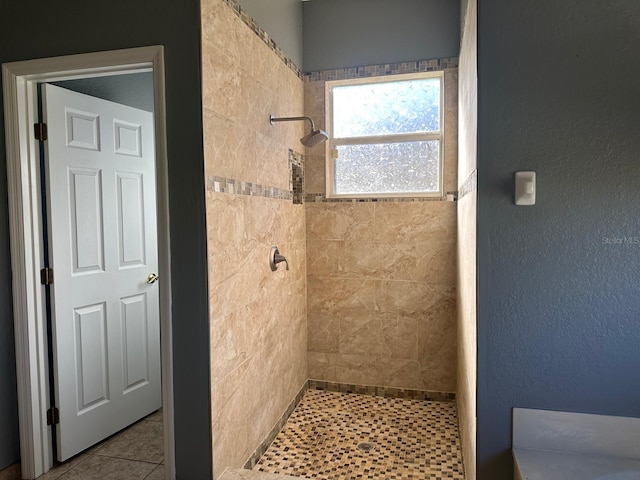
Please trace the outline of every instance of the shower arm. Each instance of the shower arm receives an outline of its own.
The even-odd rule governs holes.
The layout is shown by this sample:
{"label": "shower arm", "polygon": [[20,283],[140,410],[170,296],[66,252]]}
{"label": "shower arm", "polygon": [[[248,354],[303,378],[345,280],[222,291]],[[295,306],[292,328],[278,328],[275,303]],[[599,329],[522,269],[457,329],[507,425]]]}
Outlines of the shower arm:
{"label": "shower arm", "polygon": [[295,117],[285,117],[277,118],[272,115],[270,115],[270,122],[272,126],[275,122],[292,121],[306,121],[310,122],[312,132],[316,131],[315,126],[313,120],[309,117],[305,116]]}

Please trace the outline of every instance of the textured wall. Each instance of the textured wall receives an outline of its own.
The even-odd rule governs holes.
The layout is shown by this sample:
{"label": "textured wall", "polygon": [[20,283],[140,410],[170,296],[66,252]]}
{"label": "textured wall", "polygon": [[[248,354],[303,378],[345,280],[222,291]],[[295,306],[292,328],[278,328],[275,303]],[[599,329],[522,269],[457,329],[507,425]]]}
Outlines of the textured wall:
{"label": "textured wall", "polygon": [[458,55],[460,42],[460,2],[449,0],[316,0],[303,2],[304,72],[376,64],[395,63],[419,59],[452,57]]}
{"label": "textured wall", "polygon": [[[456,380],[456,286],[456,207],[453,202],[415,202],[306,203],[307,238],[309,378],[320,380],[441,391],[454,391]],[[445,75],[445,191],[455,190],[457,183],[457,69],[447,69]],[[306,192],[324,193],[324,147],[307,148]],[[305,110],[322,129],[324,124],[324,82],[305,82]]]}
{"label": "textured wall", "polygon": [[[89,3],[81,0],[66,0],[62,2],[44,2],[36,9],[26,2],[3,2],[0,21],[0,63],[46,57],[159,44],[164,45],[167,118],[172,286],[174,387],[176,460],[178,478],[208,478],[211,473],[209,377],[208,296],[206,257],[205,195],[204,189],[200,68],[200,40],[199,3],[194,0],[177,2],[169,0],[131,2],[127,0]],[[0,438],[15,439],[15,381],[8,358],[13,356],[7,221],[5,166],[4,122],[0,114],[0,250],[0,410],[2,414]],[[17,444],[0,442],[0,462],[17,460]]]}
{"label": "textured wall", "polygon": [[[294,116],[303,114],[303,83],[235,14],[222,0],[207,0],[202,3],[203,35],[203,92],[206,177],[208,181],[207,212],[209,257],[211,357],[214,477],[218,477],[226,467],[241,467],[270,431],[306,380],[306,287],[304,207],[285,200],[213,191],[214,176],[289,190],[289,148],[300,151],[303,124],[297,123],[269,124],[269,115]],[[287,257],[292,270],[286,271],[283,264],[276,273],[269,269],[268,257],[271,245],[278,245],[281,253]]]}
{"label": "textured wall", "polygon": [[458,204],[458,253],[457,257],[458,273],[458,361],[457,400],[462,450],[465,469],[466,480],[476,480],[476,401],[477,377],[477,315],[476,298],[477,280],[476,271],[477,199],[475,170],[477,159],[477,33],[476,0],[470,0],[466,3],[463,38],[460,56],[459,75],[459,125],[458,180],[459,199]]}
{"label": "textured wall", "polygon": [[[511,408],[521,407],[640,417],[640,284],[638,278],[640,251],[640,108],[640,2],[623,0],[608,1],[485,0],[478,10],[478,368],[478,478],[482,480],[512,479],[511,444]],[[537,172],[537,205],[519,208],[513,205],[513,171],[532,169]]]}

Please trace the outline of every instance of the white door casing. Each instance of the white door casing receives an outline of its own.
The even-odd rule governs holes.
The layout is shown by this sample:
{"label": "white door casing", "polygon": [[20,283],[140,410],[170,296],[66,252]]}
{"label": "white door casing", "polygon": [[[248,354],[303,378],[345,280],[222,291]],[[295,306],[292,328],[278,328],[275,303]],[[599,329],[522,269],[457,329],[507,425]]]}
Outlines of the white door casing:
{"label": "white door casing", "polygon": [[74,92],[51,85],[42,85],[43,116],[48,128],[48,137],[45,146],[50,251],[54,277],[52,288],[52,318],[55,397],[61,420],[57,428],[58,461],[63,461],[161,407],[160,337],[158,283],[146,283],[148,275],[158,272],[153,117],[151,113]]}
{"label": "white door casing", "polygon": [[175,480],[175,456],[173,411],[171,279],[171,264],[169,230],[168,171],[163,46],[144,47],[30,60],[2,64],[10,238],[13,304],[18,388],[21,464],[22,478],[33,479],[47,472],[53,464],[46,410],[49,404],[44,289],[40,283],[40,269],[42,265],[42,238],[40,226],[39,146],[33,135],[33,124],[37,122],[36,83],[132,73],[153,72],[154,118],[158,206],[158,231],[159,261],[162,338],[163,411],[165,472],[167,480]]}

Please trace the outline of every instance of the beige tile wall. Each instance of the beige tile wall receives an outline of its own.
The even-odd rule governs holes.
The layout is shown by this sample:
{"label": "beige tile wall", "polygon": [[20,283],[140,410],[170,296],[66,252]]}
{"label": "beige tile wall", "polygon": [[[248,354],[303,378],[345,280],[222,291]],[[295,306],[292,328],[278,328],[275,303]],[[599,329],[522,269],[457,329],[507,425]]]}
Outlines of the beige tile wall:
{"label": "beige tile wall", "polygon": [[[477,376],[477,325],[476,302],[476,275],[477,193],[474,185],[472,191],[458,201],[458,207],[458,317],[458,382],[457,398],[464,465],[467,480],[476,480],[476,398]],[[476,22],[476,0],[469,0],[465,21],[459,68],[460,80],[459,110],[460,128],[459,183],[461,187],[474,173],[477,163],[477,57]]]}
{"label": "beige tile wall", "polygon": [[[290,201],[207,191],[211,343],[212,419],[214,479],[227,467],[241,467],[279,419],[307,378],[306,349],[306,251],[304,207]],[[221,0],[202,0],[203,104],[204,108],[205,170],[207,178],[220,176],[289,190],[288,150],[301,151],[302,124],[286,123],[270,126],[269,113],[279,116],[297,116],[303,113],[303,83]],[[275,273],[268,267],[268,256],[271,245],[278,245],[281,253],[288,258],[291,270],[287,272],[283,264]]]}
{"label": "beige tile wall", "polygon": [[[454,202],[306,203],[308,307],[308,355],[309,377],[318,380],[441,391],[455,391],[456,384],[456,206]],[[457,69],[445,70],[445,191],[457,189]],[[306,193],[323,193],[325,189],[324,146],[307,149],[306,178]],[[324,128],[324,82],[306,82],[305,87],[305,111],[320,127]]]}

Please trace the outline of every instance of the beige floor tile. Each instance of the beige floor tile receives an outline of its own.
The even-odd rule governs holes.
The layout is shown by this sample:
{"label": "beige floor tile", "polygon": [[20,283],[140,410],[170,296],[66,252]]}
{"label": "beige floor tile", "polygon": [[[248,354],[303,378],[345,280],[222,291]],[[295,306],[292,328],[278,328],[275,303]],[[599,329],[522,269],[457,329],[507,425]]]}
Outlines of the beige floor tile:
{"label": "beige floor tile", "polygon": [[142,461],[159,464],[164,460],[163,447],[163,423],[149,420],[142,420],[112,438],[101,448],[95,452],[96,455],[117,458]]}
{"label": "beige floor tile", "polygon": [[56,465],[46,473],[38,478],[38,480],[55,480],[59,478],[71,469],[78,465],[82,462],[87,460],[90,456],[89,452],[85,452],[75,456],[63,463]]}
{"label": "beige floor tile", "polygon": [[150,473],[145,479],[146,480],[164,480],[165,478],[165,472],[164,465],[160,465]]}
{"label": "beige floor tile", "polygon": [[159,422],[163,422],[163,412],[162,408],[144,418],[144,420]]}
{"label": "beige floor tile", "polygon": [[21,477],[21,470],[19,464],[15,464],[1,470],[0,471],[0,480],[19,480]]}
{"label": "beige floor tile", "polygon": [[158,466],[153,464],[116,458],[105,457],[97,455],[93,455],[58,478],[61,480],[143,480]]}

